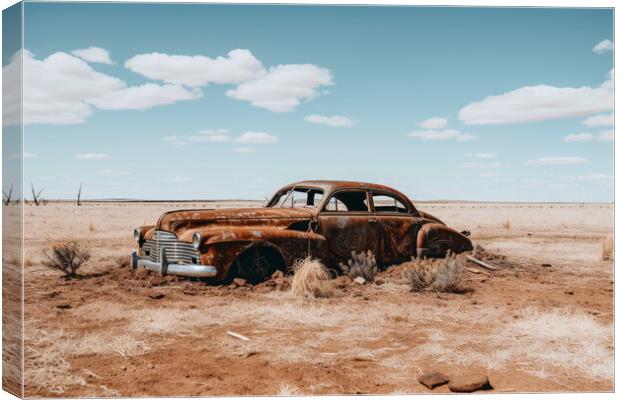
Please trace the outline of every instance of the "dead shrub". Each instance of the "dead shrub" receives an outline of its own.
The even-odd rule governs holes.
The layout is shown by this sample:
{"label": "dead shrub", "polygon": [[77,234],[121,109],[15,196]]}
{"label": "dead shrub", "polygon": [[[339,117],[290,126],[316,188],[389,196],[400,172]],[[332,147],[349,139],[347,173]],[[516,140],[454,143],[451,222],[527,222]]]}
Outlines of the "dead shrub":
{"label": "dead shrub", "polygon": [[431,291],[457,293],[462,291],[460,283],[460,279],[464,263],[461,256],[449,254],[445,258],[439,259],[415,259],[408,263],[406,277],[412,291],[417,292],[428,290]]}
{"label": "dead shrub", "polygon": [[313,297],[317,298],[333,296],[333,289],[330,284],[330,275],[325,266],[319,260],[308,257],[305,259],[295,261],[292,267],[294,273],[291,284],[291,290],[294,296],[300,298],[308,298]]}
{"label": "dead shrub", "polygon": [[511,221],[512,220],[508,219],[502,223],[503,228],[507,230],[511,229],[512,226]]}
{"label": "dead shrub", "polygon": [[81,267],[83,263],[90,259],[90,254],[88,250],[82,249],[78,243],[74,241],[68,241],[66,242],[60,242],[53,245],[51,255],[49,252],[45,252],[46,259],[43,261],[43,265],[49,268],[61,271],[65,274],[66,279],[78,278],[77,270]]}
{"label": "dead shrub", "polygon": [[339,265],[342,271],[352,279],[358,277],[362,277],[367,281],[372,282],[378,272],[378,269],[375,257],[371,250],[369,250],[365,253],[361,251],[358,255],[355,251],[351,253],[352,257],[348,260],[346,264],[341,263]]}
{"label": "dead shrub", "polygon": [[611,237],[606,237],[603,242],[602,245],[602,260],[605,261],[610,261],[614,259],[614,247],[613,238]]}

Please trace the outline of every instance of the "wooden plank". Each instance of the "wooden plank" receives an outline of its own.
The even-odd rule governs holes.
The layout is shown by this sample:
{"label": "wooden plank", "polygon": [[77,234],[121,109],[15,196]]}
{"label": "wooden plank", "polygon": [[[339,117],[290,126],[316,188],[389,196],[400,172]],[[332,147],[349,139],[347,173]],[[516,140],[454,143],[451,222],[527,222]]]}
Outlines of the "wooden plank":
{"label": "wooden plank", "polygon": [[466,267],[464,269],[470,272],[477,274],[483,274],[488,276],[492,275],[490,273],[476,268]]}
{"label": "wooden plank", "polygon": [[227,331],[227,334],[238,339],[245,341],[250,341],[250,339],[245,336],[242,335],[231,331]]}
{"label": "wooden plank", "polygon": [[477,259],[474,257],[470,255],[468,255],[467,258],[467,260],[471,261],[482,267],[492,271],[498,270],[498,268],[482,261]]}

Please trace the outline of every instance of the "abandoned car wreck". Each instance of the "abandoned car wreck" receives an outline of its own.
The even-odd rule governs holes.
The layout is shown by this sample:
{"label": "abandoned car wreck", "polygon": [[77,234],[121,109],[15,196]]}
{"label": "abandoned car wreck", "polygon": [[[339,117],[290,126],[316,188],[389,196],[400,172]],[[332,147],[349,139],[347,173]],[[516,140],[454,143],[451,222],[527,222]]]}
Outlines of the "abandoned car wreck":
{"label": "abandoned car wreck", "polygon": [[237,276],[254,284],[268,278],[277,270],[284,270],[296,260],[311,257],[317,258],[335,270],[354,253],[372,251],[379,265],[386,266],[416,257],[443,257],[448,252],[459,253],[472,250],[472,243],[466,235],[448,227],[439,219],[415,208],[411,201],[399,191],[383,185],[349,181],[303,181],[288,185],[277,191],[264,208],[178,210],[165,213],[159,218],[156,225],[139,227],[133,233],[139,248],[131,254],[131,269],[143,267],[163,275],[170,274],[211,279],[215,281],[228,281]]}

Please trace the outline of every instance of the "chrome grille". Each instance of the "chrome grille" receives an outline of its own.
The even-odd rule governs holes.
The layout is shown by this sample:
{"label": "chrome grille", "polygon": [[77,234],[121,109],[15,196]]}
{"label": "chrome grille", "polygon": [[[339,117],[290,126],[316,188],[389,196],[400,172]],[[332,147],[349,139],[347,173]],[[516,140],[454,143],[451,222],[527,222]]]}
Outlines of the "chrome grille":
{"label": "chrome grille", "polygon": [[175,235],[169,232],[161,231],[155,231],[153,239],[146,240],[142,246],[142,255],[157,263],[161,262],[160,257],[162,248],[165,249],[166,255],[168,262],[182,264],[190,264],[199,263],[200,255],[198,251],[193,248],[192,244],[178,241]]}

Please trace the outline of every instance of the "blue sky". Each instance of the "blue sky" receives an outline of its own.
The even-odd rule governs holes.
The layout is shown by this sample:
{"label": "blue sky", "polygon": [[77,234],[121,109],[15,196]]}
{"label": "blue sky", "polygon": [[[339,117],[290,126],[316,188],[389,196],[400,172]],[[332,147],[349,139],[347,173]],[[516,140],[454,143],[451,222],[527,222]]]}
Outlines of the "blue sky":
{"label": "blue sky", "polygon": [[[450,199],[520,201],[613,201],[613,43],[613,17],[611,9],[463,8],[219,5],[77,4],[25,3],[25,159],[24,180],[44,188],[48,198],[72,198],[81,180],[85,182],[85,197],[169,199],[204,198],[265,198],[285,183],[306,179],[346,179],[378,182],[394,186],[415,199]],[[5,71],[12,62],[4,52]]]}

